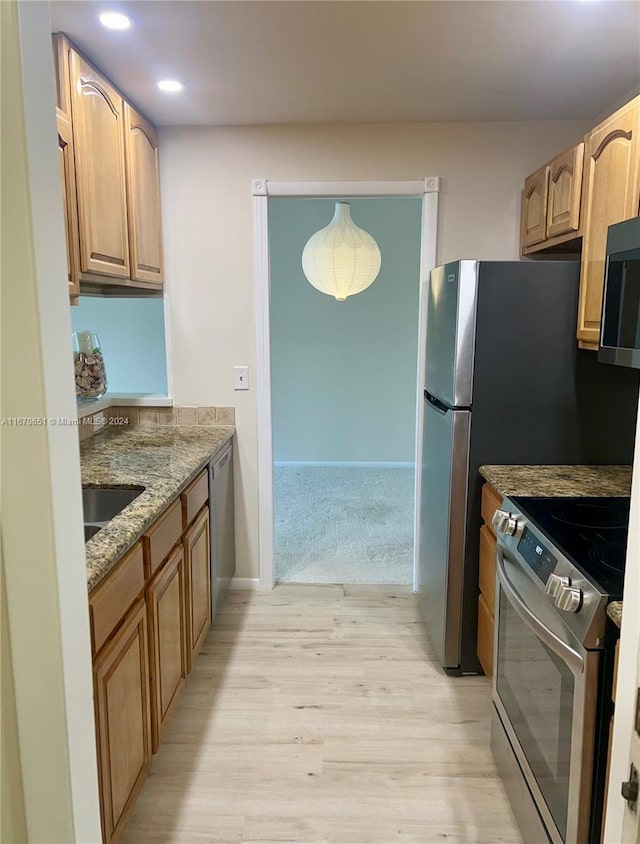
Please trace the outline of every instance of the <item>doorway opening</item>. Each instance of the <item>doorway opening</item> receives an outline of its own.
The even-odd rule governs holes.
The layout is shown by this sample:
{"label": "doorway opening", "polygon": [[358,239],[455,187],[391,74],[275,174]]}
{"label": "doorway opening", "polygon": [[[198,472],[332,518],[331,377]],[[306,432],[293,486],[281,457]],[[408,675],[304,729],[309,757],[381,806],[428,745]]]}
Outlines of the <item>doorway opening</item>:
{"label": "doorway opening", "polygon": [[413,583],[415,415],[421,225],[421,199],[416,197],[362,197],[349,200],[354,223],[373,236],[381,251],[383,265],[373,285],[342,302],[313,288],[302,272],[301,255],[308,238],[329,223],[339,197],[331,198],[269,198],[271,393],[274,469],[274,562],[276,582],[409,584]]}
{"label": "doorway opening", "polygon": [[[413,583],[415,588],[416,506],[419,490],[415,474],[421,444],[415,438],[423,402],[416,402],[416,385],[422,383],[422,361],[418,352],[424,341],[421,283],[435,264],[438,178],[410,182],[334,183],[282,183],[259,180],[253,182],[255,235],[260,556],[260,586],[271,589],[275,580],[314,583]],[[351,202],[354,222],[374,236],[382,252],[382,270],[370,288],[340,303],[314,289],[305,278],[301,264],[302,249],[311,235],[329,223],[336,199]]]}

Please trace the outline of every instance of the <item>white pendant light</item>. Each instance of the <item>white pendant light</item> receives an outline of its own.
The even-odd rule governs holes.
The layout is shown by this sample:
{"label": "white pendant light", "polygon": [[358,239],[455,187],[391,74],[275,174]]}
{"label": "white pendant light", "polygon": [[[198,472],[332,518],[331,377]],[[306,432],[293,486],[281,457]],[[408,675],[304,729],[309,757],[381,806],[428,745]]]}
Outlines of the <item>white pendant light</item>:
{"label": "white pendant light", "polygon": [[361,292],[370,286],[378,275],[381,265],[381,257],[379,248],[373,237],[354,223],[351,217],[349,202],[337,201],[334,216],[328,225],[311,236],[304,248],[302,255],[302,265],[304,273],[310,283],[321,292],[334,297],[338,301],[345,301],[348,296]]}

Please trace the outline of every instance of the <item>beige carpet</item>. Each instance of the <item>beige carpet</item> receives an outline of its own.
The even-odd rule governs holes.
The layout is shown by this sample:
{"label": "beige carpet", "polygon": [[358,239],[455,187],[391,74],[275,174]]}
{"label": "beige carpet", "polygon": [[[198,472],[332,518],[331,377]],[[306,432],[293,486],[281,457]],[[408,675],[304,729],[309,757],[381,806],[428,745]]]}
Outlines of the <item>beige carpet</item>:
{"label": "beige carpet", "polygon": [[325,583],[410,584],[413,577],[414,467],[398,468],[315,466],[275,466],[274,473],[274,543],[276,582]]}

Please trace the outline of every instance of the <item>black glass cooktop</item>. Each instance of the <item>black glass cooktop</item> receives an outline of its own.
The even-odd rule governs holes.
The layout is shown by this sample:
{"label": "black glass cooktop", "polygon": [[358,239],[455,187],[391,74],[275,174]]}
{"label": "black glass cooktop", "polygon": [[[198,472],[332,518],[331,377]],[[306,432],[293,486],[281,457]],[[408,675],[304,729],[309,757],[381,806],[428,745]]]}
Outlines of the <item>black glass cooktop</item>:
{"label": "black glass cooktop", "polygon": [[614,599],[622,597],[630,504],[630,497],[590,498],[542,498],[514,497],[512,500],[533,525],[541,530],[557,549],[561,551],[597,585]]}

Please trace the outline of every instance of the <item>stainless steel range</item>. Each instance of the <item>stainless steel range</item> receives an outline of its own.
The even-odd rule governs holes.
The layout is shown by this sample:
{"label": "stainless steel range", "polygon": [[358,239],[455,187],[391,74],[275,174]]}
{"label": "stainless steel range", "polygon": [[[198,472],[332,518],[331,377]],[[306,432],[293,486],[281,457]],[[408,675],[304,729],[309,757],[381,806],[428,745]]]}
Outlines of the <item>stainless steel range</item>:
{"label": "stainless steel range", "polygon": [[609,719],[601,679],[607,660],[606,604],[622,595],[629,509],[629,498],[552,499],[516,497],[504,500],[503,509],[495,512],[494,523],[498,536],[497,566],[498,584],[494,654],[492,748],[526,844],[584,844],[599,841],[604,793],[603,764]]}

